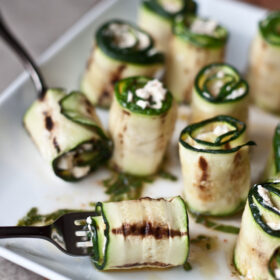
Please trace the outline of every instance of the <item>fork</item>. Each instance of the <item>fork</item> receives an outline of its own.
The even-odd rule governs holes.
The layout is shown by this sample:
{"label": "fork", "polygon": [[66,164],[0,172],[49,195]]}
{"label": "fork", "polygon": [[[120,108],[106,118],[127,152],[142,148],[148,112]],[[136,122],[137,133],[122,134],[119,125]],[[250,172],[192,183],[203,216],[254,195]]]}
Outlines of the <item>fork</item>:
{"label": "fork", "polygon": [[88,256],[91,254],[90,249],[93,245],[90,239],[89,231],[87,231],[85,221],[87,217],[96,215],[95,212],[85,212],[69,213],[64,215],[59,218],[52,224],[44,226],[26,226],[4,227],[0,227],[0,238],[37,238],[44,239],[52,243],[63,252],[72,256]]}

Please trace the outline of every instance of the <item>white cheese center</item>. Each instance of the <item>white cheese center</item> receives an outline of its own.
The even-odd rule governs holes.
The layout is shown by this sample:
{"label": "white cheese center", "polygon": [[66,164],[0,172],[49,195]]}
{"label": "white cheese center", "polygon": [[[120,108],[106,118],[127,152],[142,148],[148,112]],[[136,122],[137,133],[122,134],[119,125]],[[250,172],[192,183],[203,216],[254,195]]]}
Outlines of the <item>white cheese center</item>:
{"label": "white cheese center", "polygon": [[214,130],[201,133],[196,136],[197,139],[207,141],[212,141],[216,139],[218,137],[230,131],[230,129],[227,125],[223,124],[222,124],[215,126]]}
{"label": "white cheese center", "polygon": [[274,272],[276,279],[280,279],[280,269],[278,268],[274,270]]}
{"label": "white cheese center", "polygon": [[[263,198],[264,204],[265,204],[270,207],[277,211],[280,215],[280,209],[276,208],[273,204],[271,200],[269,195],[269,191],[261,186],[262,185],[258,185],[258,194]],[[267,224],[271,229],[276,230],[280,230],[280,223],[268,222],[267,223]]]}
{"label": "white cheese center", "polygon": [[163,85],[159,80],[155,79],[146,83],[146,85],[142,88],[137,89],[135,93],[137,97],[141,98],[143,100],[138,100],[135,104],[143,109],[147,108],[160,109],[162,108],[163,101],[165,100],[167,91],[166,90],[163,86]]}
{"label": "white cheese center", "polygon": [[231,94],[227,96],[226,100],[227,99],[231,99],[229,100],[234,99],[235,99],[245,94],[245,89],[244,87],[240,87],[240,88],[233,90]]}
{"label": "white cheese center", "polygon": [[[195,139],[202,140],[208,142],[213,142],[217,139],[216,138],[230,131],[231,130],[230,127],[224,124],[222,124],[215,126],[214,130],[202,132],[196,135]],[[199,149],[203,148],[203,145],[200,144],[195,141],[190,137],[189,137],[184,141],[186,142],[195,148]]]}
{"label": "white cheese center", "polygon": [[[57,166],[59,169],[64,170],[68,170],[75,178],[79,178],[83,177],[88,174],[90,170],[90,166],[75,166],[74,163],[74,158],[76,154],[76,152],[74,151],[67,153],[59,159]],[[92,144],[88,143],[84,143],[80,148],[81,149],[84,151],[90,151],[92,148]]]}
{"label": "white cheese center", "polygon": [[203,34],[213,36],[218,24],[216,21],[212,20],[208,20],[204,19],[196,18],[193,23],[192,23],[190,28],[191,32],[199,34]]}
{"label": "white cheese center", "polygon": [[148,36],[144,33],[137,31],[133,30],[129,25],[125,24],[115,23],[111,23],[108,28],[108,30],[109,34],[113,34],[114,38],[114,43],[120,48],[126,48],[133,47],[137,42],[137,49],[140,50],[145,48],[149,45],[150,41]]}
{"label": "white cheese center", "polygon": [[165,0],[161,1],[161,4],[164,10],[166,10],[166,11],[171,13],[175,13],[181,10],[182,8],[182,1],[170,0]]}

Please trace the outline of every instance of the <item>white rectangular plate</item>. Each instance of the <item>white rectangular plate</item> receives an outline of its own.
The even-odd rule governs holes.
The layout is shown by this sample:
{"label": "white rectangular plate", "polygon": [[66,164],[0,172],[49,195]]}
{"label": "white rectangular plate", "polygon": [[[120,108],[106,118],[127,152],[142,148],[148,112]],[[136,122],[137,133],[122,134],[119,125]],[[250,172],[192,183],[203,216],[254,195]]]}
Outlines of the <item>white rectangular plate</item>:
{"label": "white rectangular plate", "polygon": [[[45,213],[62,208],[89,208],[89,202],[107,199],[103,188],[98,182],[108,175],[105,170],[100,170],[89,178],[77,184],[70,184],[62,181],[54,176],[47,163],[43,161],[34,145],[22,127],[22,117],[25,111],[35,98],[35,92],[32,84],[24,74],[11,85],[0,97],[0,164],[0,225],[15,225],[19,219],[33,206],[39,207],[40,212]],[[51,279],[77,279],[81,280],[92,279],[148,279],[152,280],[167,279],[231,279],[235,277],[230,266],[232,255],[232,250],[236,236],[207,230],[203,226],[195,224],[191,220],[190,233],[192,238],[200,234],[206,234],[216,238],[216,247],[209,251],[193,246],[191,248],[190,259],[193,269],[189,272],[184,271],[181,267],[164,271],[100,272],[93,267],[88,257],[78,258],[65,255],[51,244],[42,240],[21,239],[0,241],[0,255],[42,275]],[[97,27],[103,22],[112,18],[121,18],[133,21],[137,18],[137,9],[140,1],[132,0],[104,0],[90,11],[44,55],[40,65],[49,85],[67,88],[69,90],[77,89],[91,48],[93,35]],[[257,8],[236,2],[221,0],[199,0],[199,13],[218,20],[228,28],[230,33],[227,61],[231,63],[244,73],[246,69],[248,49],[250,42],[256,31],[257,21],[264,15],[265,11]],[[262,171],[271,145],[271,139],[274,128],[279,119],[255,108],[251,108],[250,115],[250,138],[256,141],[258,145],[252,152],[252,182],[256,182]],[[182,191],[182,182],[177,150],[177,142],[180,130],[187,124],[183,116],[187,114],[187,109],[183,106],[180,110],[180,116],[169,151],[170,164],[169,170],[178,176],[178,182],[170,182],[159,179],[154,183],[145,188],[144,194],[153,197],[179,195]],[[105,127],[107,123],[107,111],[98,111]],[[236,219],[231,223],[239,223]]]}

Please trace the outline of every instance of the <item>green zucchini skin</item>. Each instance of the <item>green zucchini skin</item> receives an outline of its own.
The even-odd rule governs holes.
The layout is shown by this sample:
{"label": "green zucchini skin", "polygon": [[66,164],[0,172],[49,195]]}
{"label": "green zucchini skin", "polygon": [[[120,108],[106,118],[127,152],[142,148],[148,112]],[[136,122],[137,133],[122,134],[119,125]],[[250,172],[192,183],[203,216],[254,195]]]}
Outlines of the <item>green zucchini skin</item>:
{"label": "green zucchini skin", "polygon": [[[280,267],[280,247],[278,247],[274,252],[271,257],[269,261],[268,269],[269,269],[270,276],[275,280],[279,279],[279,275]],[[278,272],[278,274],[276,273],[275,272],[276,269]]]}
{"label": "green zucchini skin", "polygon": [[276,28],[279,28],[280,20],[280,11],[274,11],[276,12],[271,12],[265,19],[259,22],[259,30],[261,35],[269,44],[280,47],[280,37],[279,30]]}
{"label": "green zucchini skin", "polygon": [[[242,217],[241,228],[235,248],[234,253],[234,264],[241,275],[253,279],[275,279],[271,273],[271,260],[275,251],[279,247],[280,241],[280,230],[275,229],[270,226],[269,223],[280,224],[280,212],[278,211],[280,203],[280,188],[279,181],[275,181],[255,185],[249,192],[247,203]],[[274,208],[267,204],[260,192],[260,188],[266,192]]]}
{"label": "green zucchini skin", "polygon": [[141,28],[148,31],[155,40],[156,48],[165,53],[168,51],[168,43],[171,37],[172,33],[172,23],[177,16],[185,16],[189,14],[196,14],[197,10],[197,3],[192,0],[181,0],[181,7],[176,11],[169,11],[165,9],[164,2],[172,2],[169,0],[163,0],[163,4],[156,0],[144,0],[141,4],[139,11],[138,23]]}
{"label": "green zucchini skin", "polygon": [[[189,125],[181,132],[179,140],[179,152],[184,184],[184,198],[189,209],[192,213],[197,214],[211,216],[229,216],[241,210],[241,206],[245,203],[246,198],[248,194],[250,183],[250,166],[248,148],[253,142],[246,142],[246,124],[230,116],[219,116],[197,123]],[[226,126],[228,130],[218,135],[214,134],[215,129]],[[201,138],[201,135],[208,135],[212,136],[211,140]]]}
{"label": "green zucchini skin", "polygon": [[121,270],[151,268],[168,268],[185,264],[188,257],[189,249],[189,242],[188,219],[186,207],[182,198],[180,196],[167,199],[160,198],[160,199],[143,198],[136,200],[98,203],[96,207],[97,216],[91,218],[88,224],[90,230],[93,243],[93,254],[92,261],[99,270]]}
{"label": "green zucchini skin", "polygon": [[[280,35],[279,31],[280,17],[280,11],[276,12],[269,13],[263,20],[261,20],[258,25],[258,32],[253,41],[252,44],[249,57],[248,80],[251,90],[254,102],[260,107],[275,114],[280,114],[280,82],[279,78],[280,72]],[[261,72],[259,70],[261,65]]]}
{"label": "green zucchini skin", "polygon": [[[219,115],[228,115],[238,119],[246,123],[248,118],[249,92],[249,87],[246,81],[242,79],[238,71],[231,65],[224,63],[214,63],[206,66],[202,69],[200,71],[196,77],[192,93],[192,99],[191,103],[192,111],[192,122],[197,122]],[[235,97],[231,95],[237,93],[242,90],[241,94]]]}
{"label": "green zucchini skin", "polygon": [[211,63],[221,63],[224,61],[225,49],[228,37],[228,33],[226,29],[220,25],[217,25],[214,31],[215,36],[211,35],[195,33],[191,30],[191,27],[194,22],[198,20],[204,21],[207,19],[200,18],[193,16],[186,16],[188,17],[176,19],[173,24],[173,34],[170,43],[170,52],[167,61],[166,83],[169,88],[178,102],[183,102],[190,103],[193,85],[196,76],[202,68]]}
{"label": "green zucchini skin", "polygon": [[272,146],[269,158],[264,172],[263,179],[263,180],[267,180],[280,179],[280,124],[278,124],[276,128],[274,133]]}
{"label": "green zucchini skin", "polygon": [[43,99],[36,100],[29,108],[24,117],[23,122],[26,129],[45,160],[51,163],[52,168],[55,174],[63,180],[72,182],[80,180],[104,163],[111,157],[111,142],[104,132],[101,124],[95,112],[94,108],[82,93],[78,92],[73,92],[67,95],[62,89],[48,89]]}
{"label": "green zucchini skin", "polygon": [[[135,25],[127,21],[114,19],[106,22],[98,29],[95,35],[95,43],[90,57],[88,61],[87,68],[82,79],[81,88],[91,102],[96,105],[106,108],[110,106],[114,89],[114,84],[120,79],[132,76],[143,75],[150,77],[156,76],[159,72],[163,70],[164,64],[164,54],[154,49],[154,42],[151,36],[146,32]],[[116,35],[116,31],[111,31],[111,26],[118,26],[117,30],[124,26],[128,29],[126,33],[134,38],[134,42],[131,46],[118,45],[119,35]]]}
{"label": "green zucchini skin", "polygon": [[[114,169],[126,173],[138,176],[145,176],[154,174],[159,170],[168,144],[173,132],[176,120],[177,112],[177,107],[170,92],[165,87],[166,93],[165,98],[160,109],[148,108],[143,109],[135,105],[140,100],[135,93],[136,89],[142,88],[153,79],[144,77],[131,77],[121,80],[116,83],[114,97],[112,105],[110,109],[109,118],[109,132],[114,144],[114,149],[111,164]],[[133,102],[127,102],[127,98],[129,91],[133,98]]]}

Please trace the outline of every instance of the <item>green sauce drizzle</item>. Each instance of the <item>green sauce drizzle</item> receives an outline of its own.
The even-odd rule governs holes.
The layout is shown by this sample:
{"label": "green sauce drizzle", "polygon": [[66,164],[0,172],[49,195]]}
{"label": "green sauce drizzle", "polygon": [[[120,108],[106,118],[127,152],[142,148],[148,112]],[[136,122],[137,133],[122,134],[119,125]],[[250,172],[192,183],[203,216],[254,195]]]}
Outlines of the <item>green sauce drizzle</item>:
{"label": "green sauce drizzle", "polygon": [[[25,216],[18,221],[17,226],[26,226],[43,225],[47,225],[51,224],[57,220],[57,219],[65,214],[69,213],[78,212],[88,211],[90,210],[72,209],[60,209],[55,211],[48,214],[40,214],[37,207],[34,207],[29,210]],[[90,201],[89,206],[95,209],[95,203]]]}
{"label": "green sauce drizzle", "polygon": [[143,188],[146,183],[153,183],[158,176],[164,179],[172,181],[176,181],[177,177],[169,172],[161,169],[155,175],[147,176],[136,176],[124,173],[112,172],[112,175],[108,178],[102,181],[103,184],[106,189],[105,193],[109,195],[109,201],[113,201],[132,200],[137,199],[141,197]]}
{"label": "green sauce drizzle", "polygon": [[183,267],[185,271],[189,271],[192,270],[192,266],[191,265],[187,260],[184,265],[183,266]]}
{"label": "green sauce drizzle", "polygon": [[196,223],[198,223],[202,224],[207,227],[214,230],[226,233],[234,234],[238,234],[240,230],[240,228],[235,226],[230,225],[226,225],[215,222],[214,221],[209,219],[208,217],[200,215],[197,215],[196,218]]}

